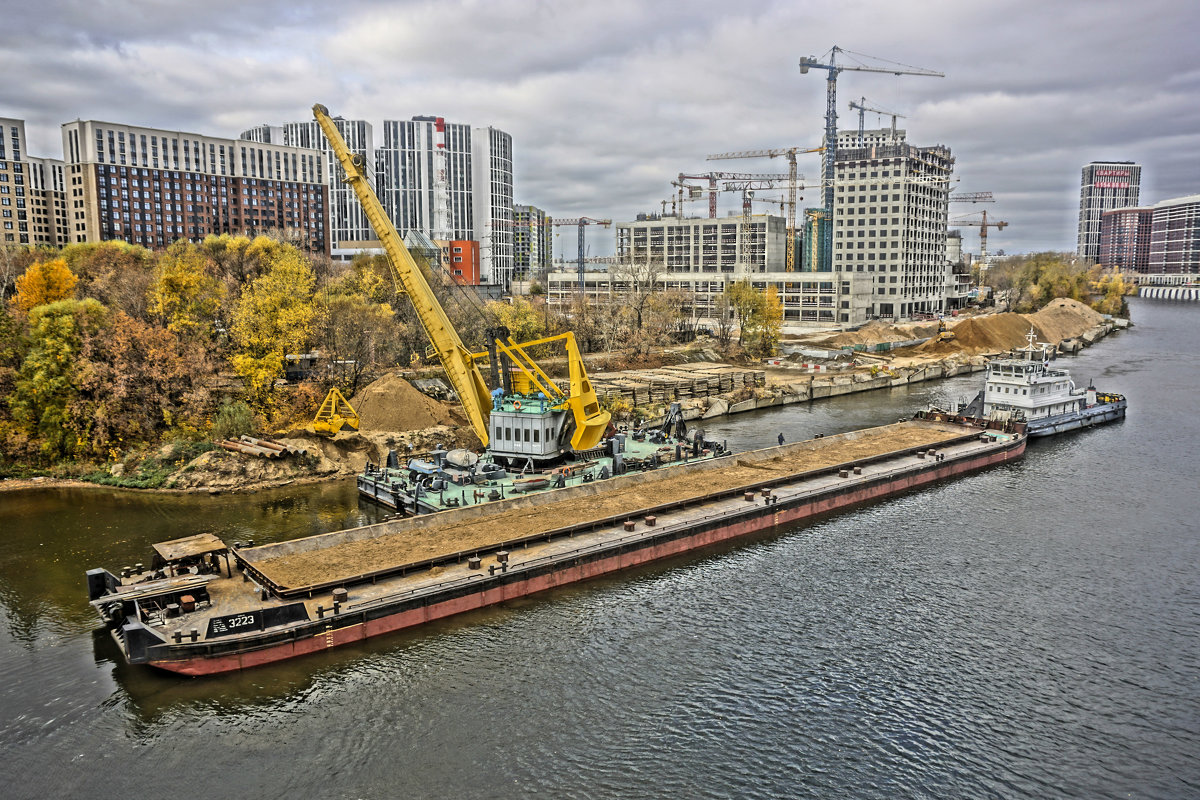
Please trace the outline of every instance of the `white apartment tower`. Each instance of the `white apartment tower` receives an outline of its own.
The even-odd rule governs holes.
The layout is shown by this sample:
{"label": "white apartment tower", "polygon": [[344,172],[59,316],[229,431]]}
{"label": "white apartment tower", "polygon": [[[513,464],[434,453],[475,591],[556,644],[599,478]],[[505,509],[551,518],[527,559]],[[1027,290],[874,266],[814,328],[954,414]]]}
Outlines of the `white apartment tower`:
{"label": "white apartment tower", "polygon": [[[352,188],[344,182],[342,168],[315,120],[287,123],[282,126],[260,125],[240,133],[240,139],[267,144],[277,144],[321,151],[327,172],[325,182],[329,188],[329,231],[331,256],[336,259],[348,259],[368,245],[375,238],[365,214]],[[369,122],[338,117],[332,120],[352,152],[362,155],[365,160],[368,178],[373,175],[374,148],[372,127]]]}
{"label": "white apartment tower", "polygon": [[28,155],[24,120],[0,117],[0,244],[61,246],[69,242],[69,224],[64,186],[64,162],[59,159],[32,157]]}
{"label": "white apartment tower", "polygon": [[[513,203],[512,146],[511,135],[490,127],[477,128],[432,116],[416,116],[409,120],[383,120],[381,142],[377,147],[371,124],[361,120],[333,119],[350,149],[364,157],[368,174],[381,204],[402,237],[416,231],[433,241],[478,241],[480,246],[480,282],[507,288],[513,276]],[[315,121],[287,123],[280,127],[261,125],[242,133],[242,138],[269,142],[281,137],[287,145],[322,150],[330,169],[330,221],[333,257],[345,259],[379,244],[351,188],[342,182],[342,170]]]}
{"label": "white apartment tower", "polygon": [[1115,162],[1092,162],[1082,168],[1079,214],[1077,236],[1077,256],[1099,261],[1102,214],[1108,210],[1138,206],[1140,190],[1140,165],[1130,161]]}

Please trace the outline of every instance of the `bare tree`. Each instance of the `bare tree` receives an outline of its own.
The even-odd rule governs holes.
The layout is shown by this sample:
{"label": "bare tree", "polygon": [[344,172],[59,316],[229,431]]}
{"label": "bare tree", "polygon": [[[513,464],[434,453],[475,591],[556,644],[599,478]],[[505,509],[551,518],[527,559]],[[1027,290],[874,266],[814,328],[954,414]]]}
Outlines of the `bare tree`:
{"label": "bare tree", "polygon": [[716,336],[719,347],[724,352],[728,351],[732,340],[734,308],[728,291],[726,290],[713,297],[712,308]]}
{"label": "bare tree", "polygon": [[33,260],[29,247],[4,243],[0,243],[0,301],[8,296],[14,285],[16,278],[20,276]]}
{"label": "bare tree", "polygon": [[654,261],[648,259],[641,262],[628,262],[616,265],[610,271],[610,279],[614,286],[621,286],[615,291],[634,314],[634,335],[640,334],[643,329],[644,314],[651,299],[659,289],[661,277],[666,271],[665,264],[662,260]]}

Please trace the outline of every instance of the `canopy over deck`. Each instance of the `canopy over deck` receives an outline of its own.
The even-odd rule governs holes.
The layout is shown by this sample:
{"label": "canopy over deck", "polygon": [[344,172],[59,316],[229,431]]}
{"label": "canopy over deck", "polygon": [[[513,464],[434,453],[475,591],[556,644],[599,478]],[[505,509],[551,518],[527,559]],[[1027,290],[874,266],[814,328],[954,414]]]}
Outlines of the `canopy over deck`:
{"label": "canopy over deck", "polygon": [[192,559],[213,553],[221,554],[228,550],[228,546],[214,534],[205,533],[154,544],[153,548],[162,559],[169,564],[188,559]]}

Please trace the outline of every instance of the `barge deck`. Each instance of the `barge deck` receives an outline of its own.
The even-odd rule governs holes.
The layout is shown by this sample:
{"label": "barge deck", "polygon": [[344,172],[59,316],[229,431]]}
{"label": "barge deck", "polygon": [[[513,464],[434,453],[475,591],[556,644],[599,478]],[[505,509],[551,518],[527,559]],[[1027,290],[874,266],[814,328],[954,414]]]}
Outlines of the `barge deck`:
{"label": "barge deck", "polygon": [[[591,485],[258,547],[231,550],[242,574],[204,576],[202,603],[196,604],[194,581],[179,589],[177,576],[118,579],[102,569],[89,572],[91,601],[109,622],[129,661],[193,675],[230,671],[321,650],[624,569],[823,513],[874,500],[1021,456],[1027,442],[1022,429],[994,430],[985,423],[955,421],[942,417],[875,428],[610,480],[602,486]],[[182,591],[191,591],[190,603],[179,604]]]}

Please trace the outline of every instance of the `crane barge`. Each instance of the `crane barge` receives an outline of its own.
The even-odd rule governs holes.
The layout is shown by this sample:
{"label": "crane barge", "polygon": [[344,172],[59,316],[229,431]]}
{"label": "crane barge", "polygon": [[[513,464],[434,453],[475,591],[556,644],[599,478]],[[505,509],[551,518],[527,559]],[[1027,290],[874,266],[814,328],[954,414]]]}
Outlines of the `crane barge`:
{"label": "crane barge", "polygon": [[[434,452],[431,459],[411,459],[404,465],[393,451],[383,465],[368,464],[357,480],[360,496],[407,513],[427,513],[498,500],[517,494],[560,488],[612,477],[626,471],[721,454],[723,447],[704,441],[701,431],[688,440],[679,407],[672,408],[665,425],[655,431],[619,432],[611,426],[610,413],[601,409],[572,331],[518,344],[503,327],[491,327],[486,331],[487,349],[476,353],[466,347],[421,269],[392,224],[366,177],[364,157],[350,150],[324,106],[316,104],[313,113],[384,248],[392,275],[408,296],[475,433],[486,449],[483,456],[464,450]],[[566,389],[553,380],[531,355],[532,348],[560,345],[566,353],[569,376]],[[479,365],[488,364],[494,388],[490,388]]]}

